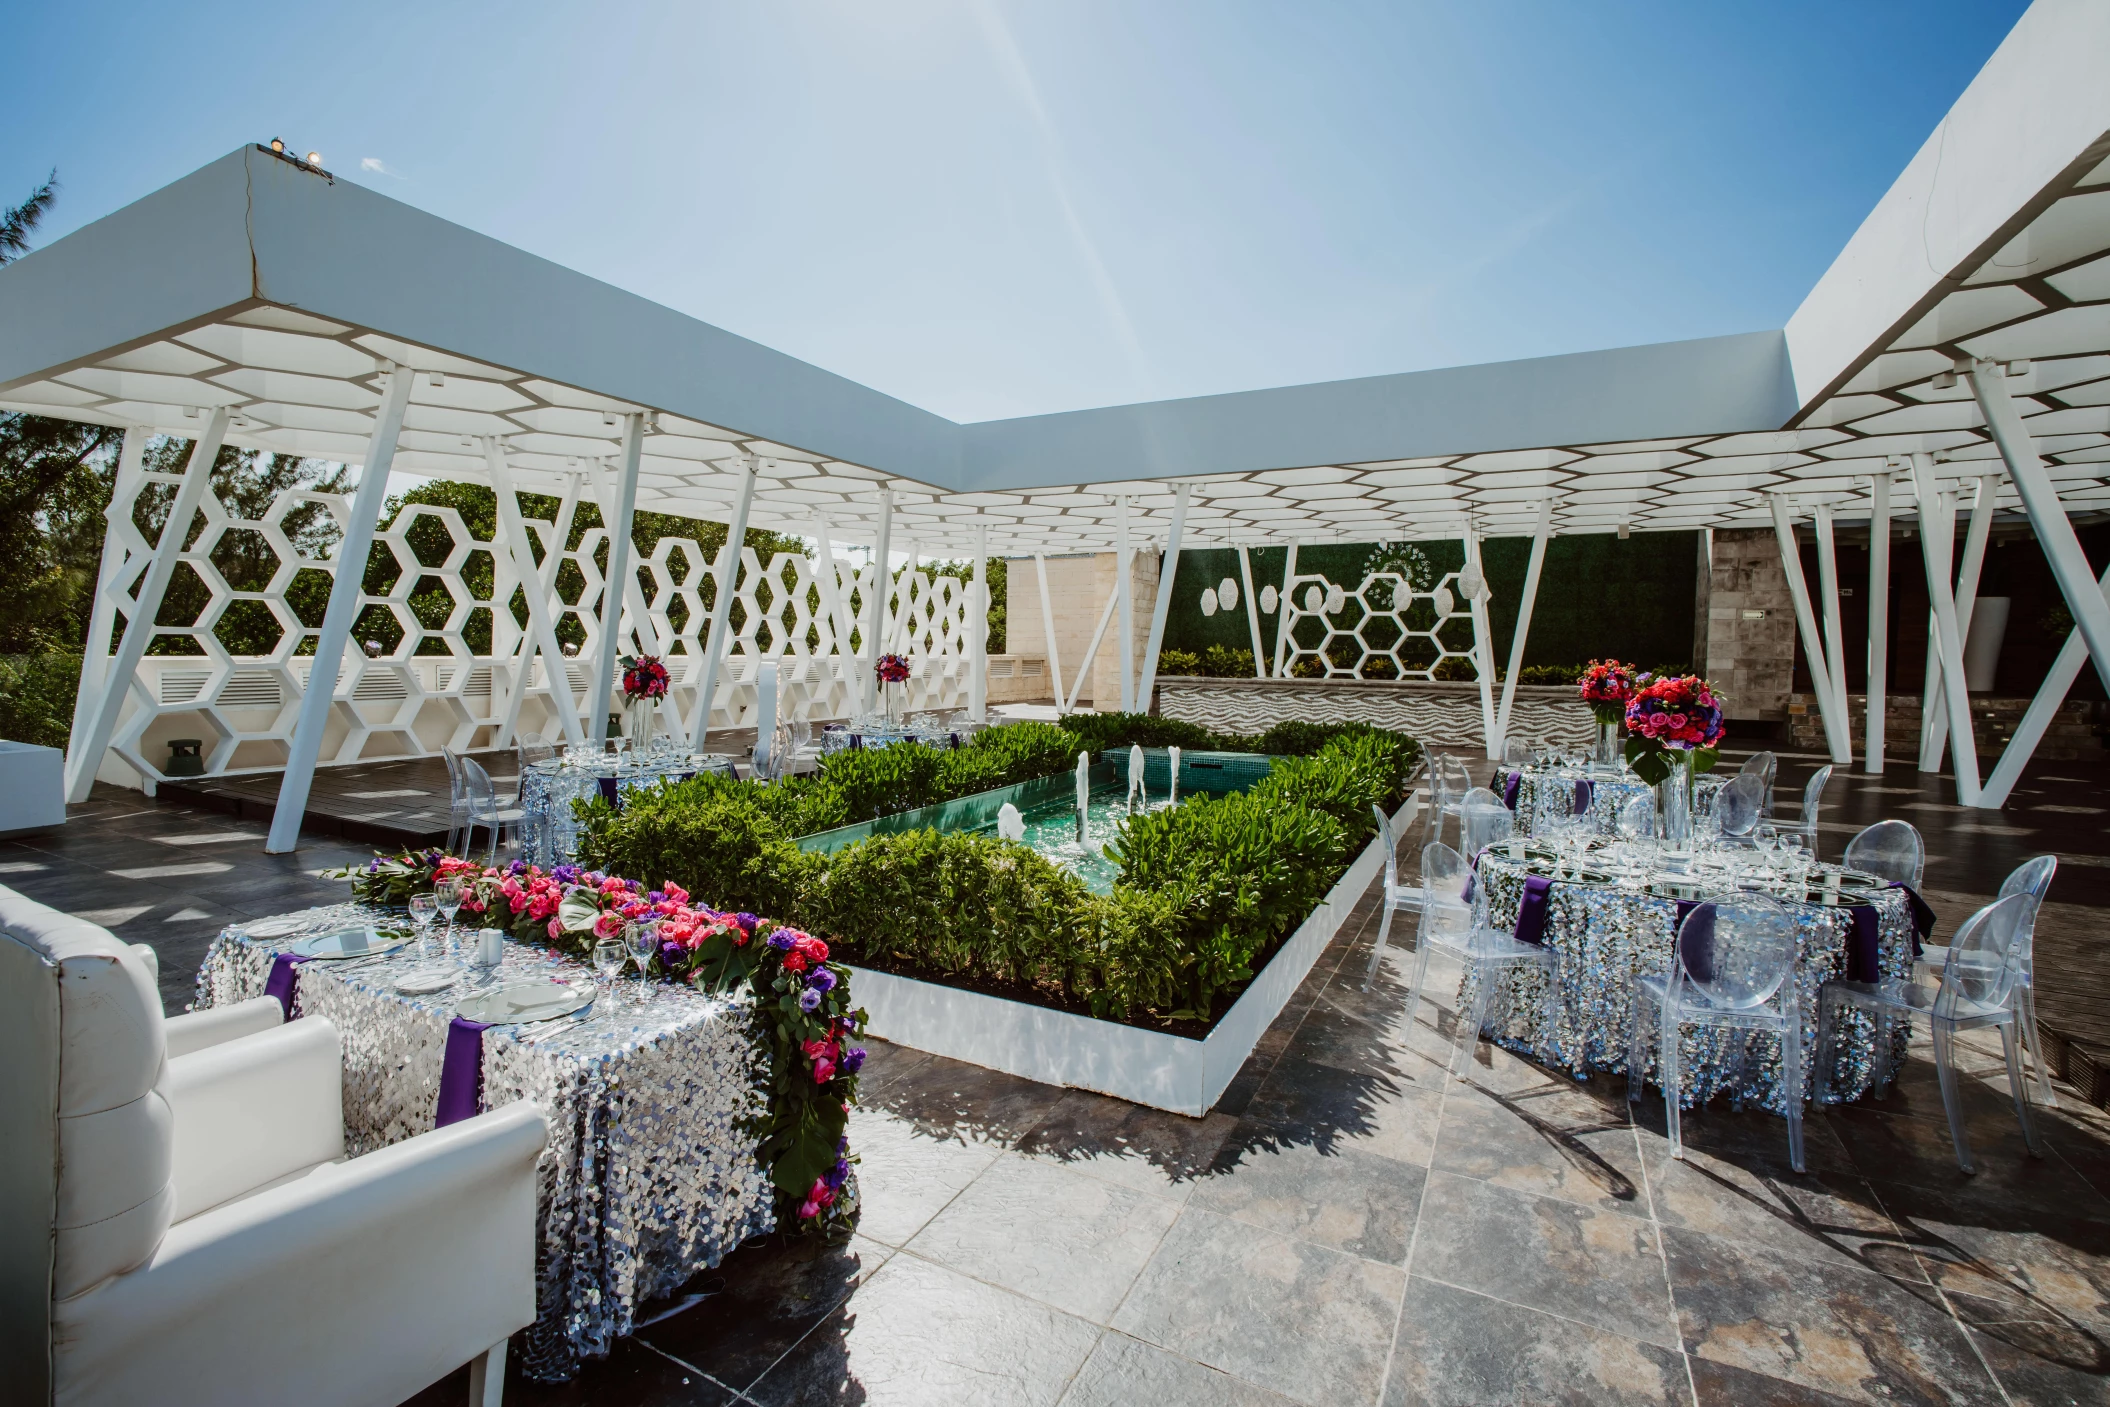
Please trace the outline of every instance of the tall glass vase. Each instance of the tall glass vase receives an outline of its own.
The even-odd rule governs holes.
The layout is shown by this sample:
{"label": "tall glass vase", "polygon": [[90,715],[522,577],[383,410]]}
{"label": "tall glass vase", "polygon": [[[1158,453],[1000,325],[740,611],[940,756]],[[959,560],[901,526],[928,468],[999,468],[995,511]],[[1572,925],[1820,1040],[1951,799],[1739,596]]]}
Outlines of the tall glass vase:
{"label": "tall glass vase", "polygon": [[1658,802],[1666,859],[1673,861],[1672,868],[1680,868],[1676,862],[1690,856],[1693,848],[1693,822],[1691,800],[1691,758],[1682,750],[1670,750],[1665,754],[1670,766],[1670,774],[1657,785]]}
{"label": "tall glass vase", "polygon": [[1610,768],[1616,767],[1621,757],[1620,723],[1599,721],[1597,727],[1593,761],[1600,766]]}
{"label": "tall glass vase", "polygon": [[642,758],[649,750],[653,735],[656,710],[653,700],[640,698],[630,702],[625,719],[625,731],[630,749],[634,756]]}

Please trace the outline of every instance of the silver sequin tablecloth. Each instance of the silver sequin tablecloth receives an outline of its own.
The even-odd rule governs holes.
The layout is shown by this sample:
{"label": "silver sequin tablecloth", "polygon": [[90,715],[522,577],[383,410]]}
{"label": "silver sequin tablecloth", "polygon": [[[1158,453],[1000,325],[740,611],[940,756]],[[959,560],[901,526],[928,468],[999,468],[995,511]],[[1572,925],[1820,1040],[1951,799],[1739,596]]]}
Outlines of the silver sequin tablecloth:
{"label": "silver sequin tablecloth", "polygon": [[[551,1032],[535,1026],[491,1026],[482,1037],[485,1108],[532,1098],[548,1115],[552,1139],[541,1160],[538,1202],[538,1320],[514,1342],[525,1372],[547,1381],[571,1376],[584,1357],[605,1355],[632,1327],[638,1305],[666,1295],[774,1222],[772,1189],[756,1154],[755,1121],[767,1114],[768,1053],[754,1035],[747,995],[710,997],[684,987],[658,986],[644,1010],[632,1003]],[[413,997],[393,990],[394,976],[423,962],[414,943],[397,955],[361,964],[303,963],[297,982],[297,1012],[328,1017],[344,1035],[344,1106],[348,1152],[358,1155],[431,1129],[449,1021],[465,989]],[[198,975],[197,1007],[222,1005],[262,995],[275,953],[294,940],[250,941],[238,924],[216,938]],[[580,964],[508,942],[502,976],[589,976]],[[370,920],[375,911],[349,905],[309,913],[320,921]]]}
{"label": "silver sequin tablecloth", "polygon": [[522,856],[531,863],[546,869],[576,859],[578,826],[572,804],[603,794],[602,781],[612,779],[618,798],[630,791],[665,781],[685,779],[705,770],[732,776],[733,758],[719,753],[697,757],[663,756],[618,766],[613,758],[594,765],[581,765],[568,759],[533,763],[521,770],[520,802],[523,815]]}
{"label": "silver sequin tablecloth", "polygon": [[[1571,815],[1576,782],[1587,778],[1591,783],[1591,799],[1587,814],[1595,830],[1608,834],[1613,831],[1620,809],[1637,796],[1654,796],[1654,788],[1628,772],[1615,775],[1595,775],[1573,768],[1528,767],[1520,769],[1515,811],[1518,832],[1532,835],[1538,828],[1537,820],[1551,808],[1558,815]],[[1705,810],[1728,777],[1710,772],[1694,778],[1695,811]],[[1499,794],[1507,780],[1507,774],[1497,774],[1495,789]]]}
{"label": "silver sequin tablecloth", "polygon": [[[1677,910],[1673,900],[1605,884],[1556,881],[1552,886],[1543,941],[1554,951],[1563,998],[1550,1025],[1541,1020],[1544,975],[1532,968],[1503,970],[1484,1031],[1492,1040],[1580,1076],[1596,1071],[1625,1072],[1632,1007],[1632,978],[1637,974],[1668,974],[1673,962]],[[1683,1105],[1691,1108],[1723,1094],[1738,1106],[1758,1105],[1782,1114],[1780,1041],[1769,1034],[1687,1028],[1682,1038]],[[1795,977],[1803,1025],[1805,1099],[1814,1082],[1819,988],[1825,981],[1844,976],[1850,916],[1843,908],[1791,903],[1800,950]],[[1861,1097],[1874,1083],[1876,1055],[1873,1022],[1851,1012],[1842,1021],[1833,1089],[1842,1100]],[[1886,891],[1877,896],[1879,965],[1883,977],[1909,978],[1912,964],[1911,921],[1903,892]],[[1478,859],[1479,882],[1487,884],[1488,922],[1505,930],[1515,925],[1527,869],[1491,849]],[[1902,1060],[1909,1031],[1900,1020],[1892,1028],[1889,1075]],[[1654,1079],[1657,1041],[1651,1034],[1648,1077]],[[1461,1010],[1470,1002],[1472,975],[1466,972]]]}

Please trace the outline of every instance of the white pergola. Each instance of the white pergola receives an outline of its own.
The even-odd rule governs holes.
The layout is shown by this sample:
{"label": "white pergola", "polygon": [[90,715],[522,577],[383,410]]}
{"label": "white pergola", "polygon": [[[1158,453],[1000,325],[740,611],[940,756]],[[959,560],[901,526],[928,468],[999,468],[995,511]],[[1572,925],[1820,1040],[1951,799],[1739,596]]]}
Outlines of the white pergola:
{"label": "white pergola", "polygon": [[[1297,544],[1459,536],[1489,752],[1499,753],[1548,536],[1563,533],[1773,526],[1778,534],[1832,757],[1851,762],[1833,541],[1839,522],[1868,523],[1879,559],[1898,521],[1918,521],[1934,608],[1922,767],[1936,769],[1953,733],[1960,801],[1998,807],[2084,664],[2110,679],[2110,607],[2079,549],[2069,515],[2110,511],[2110,6],[2037,0],[1782,331],[965,425],[949,421],[259,148],[244,148],[0,271],[0,406],[125,428],[128,473],[149,433],[198,442],[160,543],[113,531],[96,600],[99,624],[128,623],[113,657],[90,650],[68,784],[83,796],[109,739],[221,443],[362,465],[337,562],[365,562],[390,469],[493,485],[515,580],[540,576],[512,492],[596,497],[613,529],[590,702],[574,736],[604,727],[619,640],[656,640],[628,540],[632,512],[645,508],[729,522],[691,729],[707,728],[744,526],[815,536],[831,564],[836,543],[938,555],[1035,555],[1054,553],[1112,549],[1124,561],[1094,639],[1134,640],[1127,554],[1162,540],[1163,576],[1137,679],[1122,649],[1122,706],[1147,700],[1181,544],[1291,544],[1281,596],[1295,589]],[[1997,515],[2028,518],[2078,622],[2074,637],[1993,776],[1979,779],[1960,658],[1987,532]],[[291,742],[271,849],[292,848],[361,590],[357,572],[337,573]],[[1522,534],[1535,540],[1506,685],[1496,700],[1477,542]],[[1887,571],[1876,562],[1866,766],[1881,771]],[[557,660],[551,599],[531,591],[526,650]],[[849,577],[822,570],[815,581],[847,651]],[[1813,592],[1794,542],[1797,522],[1813,522],[1822,570]],[[1249,568],[1244,594],[1260,673],[1270,672]],[[1954,517],[1967,506],[1971,524],[1961,563],[1950,561]],[[978,638],[987,605],[980,583],[966,604]]]}

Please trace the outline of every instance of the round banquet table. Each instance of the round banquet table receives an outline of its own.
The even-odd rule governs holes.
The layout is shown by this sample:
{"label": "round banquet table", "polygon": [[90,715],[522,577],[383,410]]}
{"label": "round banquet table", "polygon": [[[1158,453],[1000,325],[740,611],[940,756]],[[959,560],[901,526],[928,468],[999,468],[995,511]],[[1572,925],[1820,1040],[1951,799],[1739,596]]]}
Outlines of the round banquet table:
{"label": "round banquet table", "polygon": [[[1583,813],[1599,833],[1612,834],[1620,809],[1637,796],[1654,796],[1654,788],[1626,770],[1593,766],[1576,767],[1557,764],[1533,764],[1498,775],[1494,787],[1515,813],[1517,830],[1528,835],[1542,829],[1545,817],[1574,815],[1576,797],[1584,797]],[[1714,796],[1734,773],[1709,772],[1693,778],[1695,820],[1710,813]]]}
{"label": "round banquet table", "polygon": [[578,825],[572,803],[599,795],[620,809],[627,793],[668,780],[685,780],[705,770],[735,776],[731,755],[663,753],[637,759],[632,754],[599,756],[571,755],[530,764],[521,770],[522,854],[529,862],[545,869],[573,860],[577,853]]}
{"label": "round banquet table", "polygon": [[[1681,906],[1676,894],[1722,898],[1755,871],[1717,870],[1702,856],[1699,875],[1620,876],[1624,847],[1601,845],[1589,855],[1569,858],[1547,891],[1541,940],[1554,951],[1558,996],[1551,1021],[1543,1018],[1543,970],[1525,966],[1494,970],[1496,987],[1484,1033],[1501,1045],[1584,1078],[1593,1071],[1625,1072],[1635,976],[1670,973]],[[1848,877],[1843,899],[1826,894],[1823,876],[1841,874],[1837,866],[1819,866],[1800,900],[1788,899],[1799,950],[1794,979],[1803,1020],[1805,1099],[1814,1087],[1819,988],[1829,979],[1910,978],[1915,945],[1911,895],[1868,877]],[[1687,1027],[1681,1041],[1684,1106],[1696,1106],[1724,1093],[1738,1106],[1759,1105],[1784,1115],[1779,1041],[1769,1034]],[[1515,931],[1524,901],[1527,876],[1554,876],[1555,850],[1534,843],[1489,846],[1476,859],[1474,885],[1484,885],[1489,925]],[[1858,1099],[1876,1084],[1879,1054],[1872,1020],[1851,1011],[1844,1017],[1832,1087],[1840,1099]],[[1902,1059],[1910,1031],[1898,1020],[1880,1073],[1888,1080]],[[1461,987],[1461,1010],[1470,1009],[1474,976],[1469,968]],[[1648,1040],[1650,1068],[1640,1074],[1654,1081],[1657,1040]]]}

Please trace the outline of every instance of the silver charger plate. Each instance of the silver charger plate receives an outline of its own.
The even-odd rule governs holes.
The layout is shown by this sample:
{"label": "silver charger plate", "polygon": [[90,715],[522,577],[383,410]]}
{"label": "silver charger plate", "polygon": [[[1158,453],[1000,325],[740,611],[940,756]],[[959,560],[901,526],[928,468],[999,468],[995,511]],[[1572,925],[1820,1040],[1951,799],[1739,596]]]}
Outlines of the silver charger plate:
{"label": "silver charger plate", "polygon": [[397,991],[413,995],[429,994],[447,989],[456,984],[464,975],[460,968],[452,965],[441,964],[414,968],[398,976],[393,983]]}
{"label": "silver charger plate", "polygon": [[350,927],[309,937],[293,945],[292,951],[303,957],[316,960],[329,961],[380,955],[395,951],[412,941],[411,935],[385,933],[370,927]]}
{"label": "silver charger plate", "polygon": [[243,926],[242,931],[248,938],[269,940],[288,937],[302,933],[312,926],[311,921],[303,916],[268,918]]}
{"label": "silver charger plate", "polygon": [[470,996],[457,1005],[457,1015],[468,1020],[489,1024],[514,1024],[549,1020],[570,1014],[590,1004],[596,995],[590,985],[571,986],[547,980],[514,982]]}

